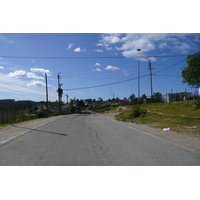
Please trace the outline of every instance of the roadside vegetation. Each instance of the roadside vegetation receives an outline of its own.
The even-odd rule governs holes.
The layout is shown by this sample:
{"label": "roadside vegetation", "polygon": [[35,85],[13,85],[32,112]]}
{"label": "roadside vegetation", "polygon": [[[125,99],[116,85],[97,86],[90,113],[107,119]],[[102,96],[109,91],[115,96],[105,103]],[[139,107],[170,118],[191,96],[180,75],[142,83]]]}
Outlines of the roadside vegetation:
{"label": "roadside vegetation", "polygon": [[153,126],[153,127],[162,129],[165,128],[171,128],[171,130],[178,132],[184,132],[200,134],[200,114],[199,101],[199,97],[197,100],[193,101],[182,101],[167,103],[160,103],[142,104],[135,106],[134,105],[121,108],[121,112],[115,116],[116,119],[122,121],[148,125]]}

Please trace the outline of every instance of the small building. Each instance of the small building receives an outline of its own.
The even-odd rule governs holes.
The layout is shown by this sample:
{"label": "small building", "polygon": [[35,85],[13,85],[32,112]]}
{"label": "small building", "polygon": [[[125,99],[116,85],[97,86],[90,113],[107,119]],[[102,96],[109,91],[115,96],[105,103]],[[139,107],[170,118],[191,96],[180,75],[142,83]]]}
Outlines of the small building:
{"label": "small building", "polygon": [[166,101],[168,102],[179,101],[183,101],[188,99],[192,96],[192,92],[187,92],[189,93],[183,92],[179,92],[181,93],[166,93]]}

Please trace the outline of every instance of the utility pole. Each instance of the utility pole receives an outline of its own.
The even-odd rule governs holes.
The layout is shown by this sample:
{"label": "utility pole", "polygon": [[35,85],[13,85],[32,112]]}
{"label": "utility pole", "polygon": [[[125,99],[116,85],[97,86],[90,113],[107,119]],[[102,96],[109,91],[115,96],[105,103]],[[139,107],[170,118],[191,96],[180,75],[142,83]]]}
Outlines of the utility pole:
{"label": "utility pole", "polygon": [[141,50],[142,49],[137,49],[138,53],[138,103],[140,100],[140,66],[139,57],[139,53]]}
{"label": "utility pole", "polygon": [[61,88],[62,84],[60,84],[60,76],[58,72],[58,91],[57,89],[58,95],[58,111],[60,115],[61,113],[61,102],[63,91]]}
{"label": "utility pole", "polygon": [[45,73],[46,87],[46,109],[47,107],[46,113],[47,118],[48,116],[48,91],[47,78],[47,73]]}
{"label": "utility pole", "polygon": [[153,94],[152,81],[152,71],[150,70],[155,69],[151,67],[151,63],[149,59],[149,68],[148,68],[150,71],[150,82],[151,94],[151,98]]}
{"label": "utility pole", "polygon": [[67,103],[68,105],[68,95],[66,93]]}

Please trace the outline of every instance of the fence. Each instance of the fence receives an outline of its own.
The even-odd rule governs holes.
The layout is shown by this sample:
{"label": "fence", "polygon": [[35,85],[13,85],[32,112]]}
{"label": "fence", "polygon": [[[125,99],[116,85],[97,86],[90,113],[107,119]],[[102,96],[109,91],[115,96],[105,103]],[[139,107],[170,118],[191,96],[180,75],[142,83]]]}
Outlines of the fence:
{"label": "fence", "polygon": [[32,114],[28,112],[25,110],[0,110],[0,124],[11,123],[13,123],[27,120],[31,119],[35,119],[36,118],[36,114]]}

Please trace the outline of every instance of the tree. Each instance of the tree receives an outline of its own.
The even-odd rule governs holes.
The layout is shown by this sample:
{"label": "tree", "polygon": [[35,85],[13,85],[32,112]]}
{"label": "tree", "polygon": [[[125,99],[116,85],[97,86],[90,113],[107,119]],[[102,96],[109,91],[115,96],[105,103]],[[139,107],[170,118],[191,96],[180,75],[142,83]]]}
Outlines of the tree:
{"label": "tree", "polygon": [[129,98],[131,102],[131,104],[134,104],[135,100],[135,94],[132,94]]}
{"label": "tree", "polygon": [[200,86],[200,52],[194,54],[192,54],[188,56],[186,62],[187,62],[187,66],[182,69],[182,73],[183,83],[185,83],[189,85],[190,87],[194,87],[195,88]]}
{"label": "tree", "polygon": [[146,94],[143,94],[141,97],[142,101],[143,100],[147,98]]}
{"label": "tree", "polygon": [[153,99],[157,102],[163,102],[164,99],[162,94],[158,92],[156,93],[154,92],[152,96]]}

